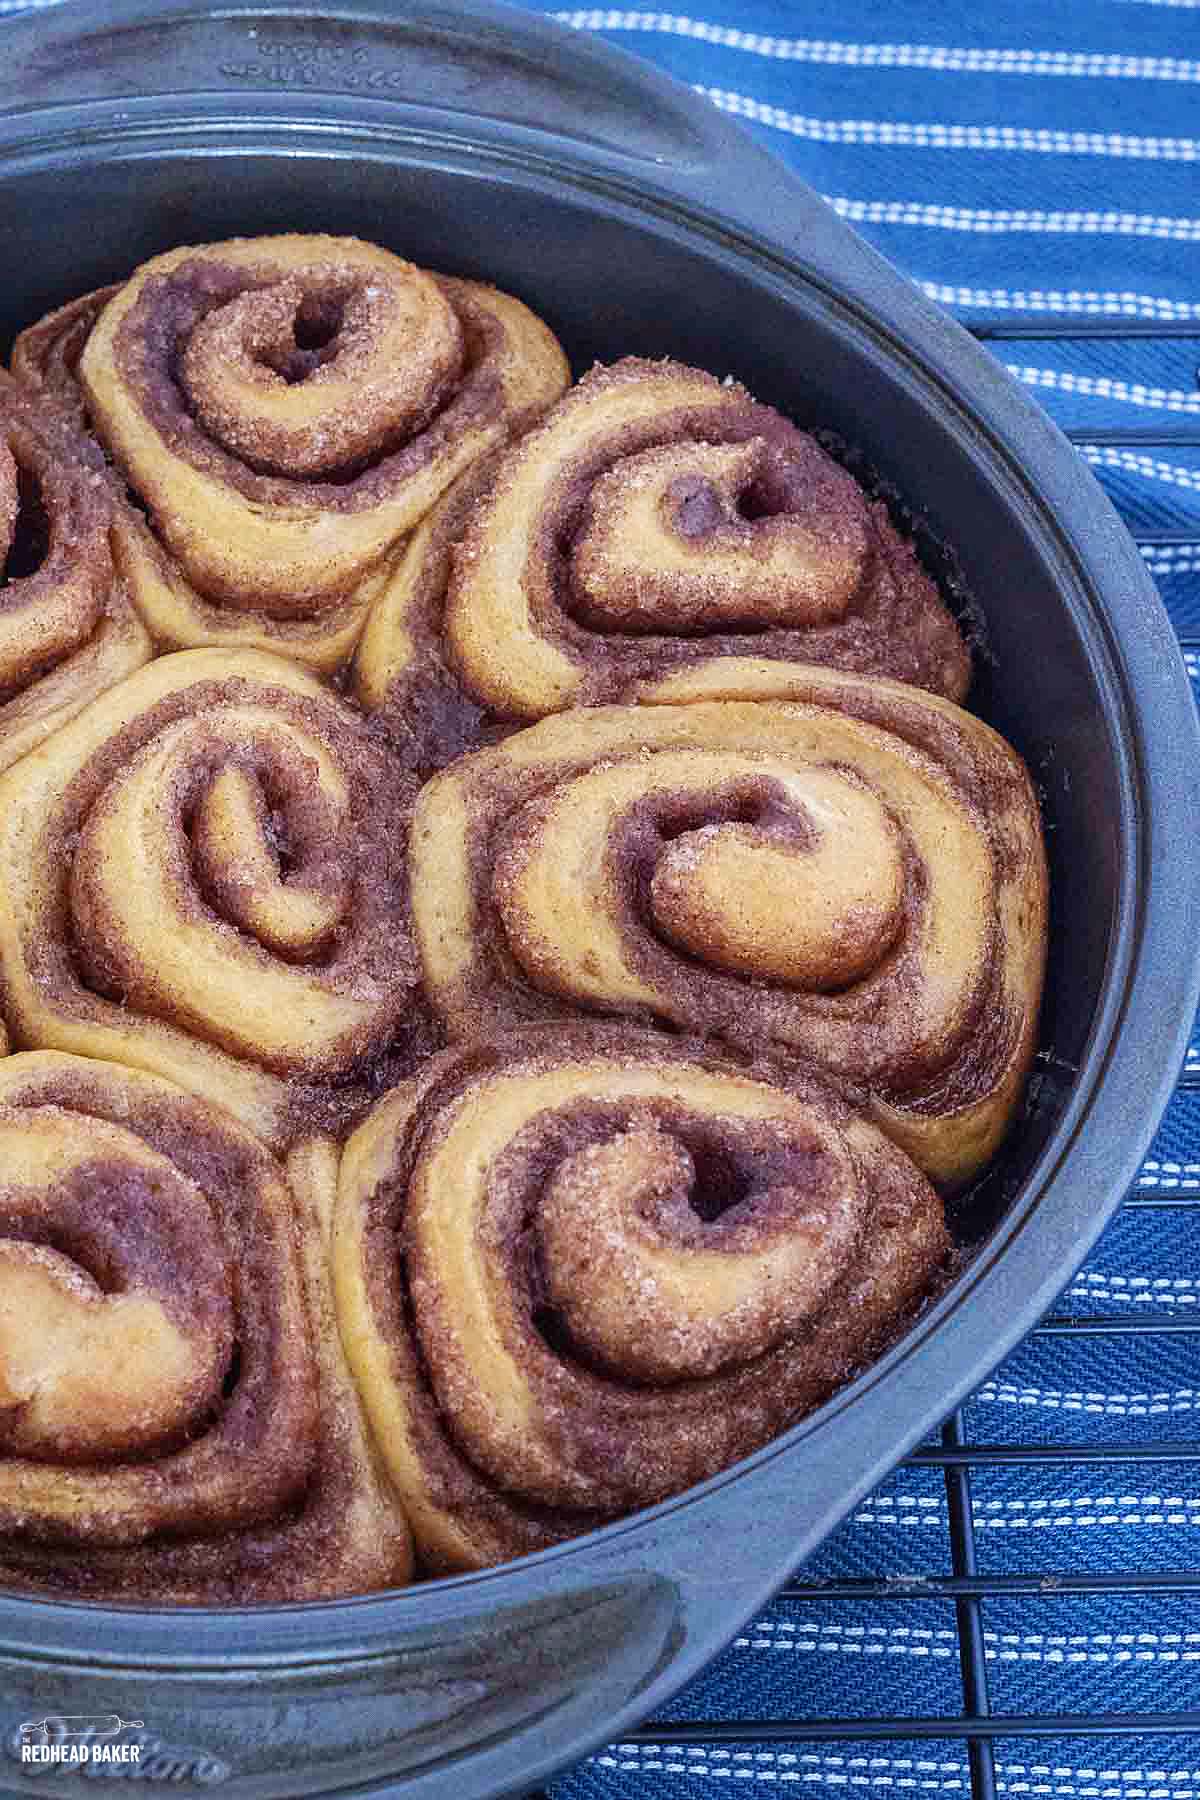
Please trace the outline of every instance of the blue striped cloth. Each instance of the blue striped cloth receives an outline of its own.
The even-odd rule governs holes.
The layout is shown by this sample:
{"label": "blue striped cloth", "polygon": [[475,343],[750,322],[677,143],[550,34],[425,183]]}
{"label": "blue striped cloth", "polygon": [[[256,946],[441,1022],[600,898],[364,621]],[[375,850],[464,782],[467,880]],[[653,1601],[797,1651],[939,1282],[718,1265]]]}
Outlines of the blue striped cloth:
{"label": "blue striped cloth", "polygon": [[[986,8],[929,0],[868,0],[836,10],[815,0],[707,0],[697,14],[539,8],[652,60],[738,118],[924,289],[963,318],[1108,320],[1195,326],[1186,337],[1005,341],[1002,360],[1066,428],[1179,427],[1200,417],[1200,0],[995,0]],[[1200,1340],[1168,1329],[1199,1315],[1200,1090],[1178,1091],[1125,1206],[1061,1297],[1058,1315],[1144,1321],[1149,1332],[1034,1335],[976,1393],[963,1413],[969,1440],[992,1445],[1122,1445],[1131,1458],[1097,1465],[1076,1458],[978,1471],[971,1481],[978,1561],[985,1575],[1059,1577],[1200,1571],[1200,1462],[1186,1460],[1200,1439]],[[660,1720],[948,1718],[964,1709],[958,1633],[952,1600],[826,1598],[831,1582],[951,1572],[947,1486],[939,1469],[912,1466],[894,1474],[796,1575],[805,1590],[770,1606]],[[981,1624],[992,1711],[1019,1720],[1038,1715],[1195,1715],[1156,1735],[1001,1733],[994,1746],[997,1791],[1052,1800],[1200,1800],[1200,1614],[1194,1594],[1060,1593],[1044,1581],[1035,1596],[1000,1593],[981,1602]],[[973,1777],[961,1737],[863,1737],[732,1745],[613,1744],[553,1784],[554,1800],[696,1800],[732,1789],[969,1796]],[[1081,448],[1136,535],[1173,539],[1143,546],[1200,686],[1200,449],[1173,446]],[[1200,1084],[1200,1032],[1194,1036],[1186,1072]],[[1132,1460],[1154,1445],[1157,1461]]]}

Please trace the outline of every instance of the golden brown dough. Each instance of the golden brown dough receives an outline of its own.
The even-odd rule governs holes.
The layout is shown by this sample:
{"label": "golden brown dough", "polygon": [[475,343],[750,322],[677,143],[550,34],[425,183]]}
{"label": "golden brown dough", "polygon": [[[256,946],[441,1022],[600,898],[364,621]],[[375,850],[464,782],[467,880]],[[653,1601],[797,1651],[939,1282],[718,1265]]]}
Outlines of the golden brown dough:
{"label": "golden brown dough", "polygon": [[412,533],[392,563],[390,574],[368,614],[354,656],[351,674],[354,697],[379,722],[408,764],[425,772],[445,765],[463,751],[477,746],[488,710],[463,685],[444,639],[445,606],[455,549],[491,488],[505,452],[501,449],[486,454],[461,476]]}
{"label": "golden brown dough", "polygon": [[473,700],[501,717],[532,720],[574,705],[640,698],[645,684],[678,665],[699,667],[744,654],[894,677],[961,701],[971,679],[967,648],[935,585],[885,511],[808,435],[737,386],[676,363],[630,359],[591,372],[504,456],[487,494],[452,494],[408,547],[376,606],[356,663],[357,692],[373,708],[429,664],[429,621],[445,631],[445,659]]}
{"label": "golden brown dough", "polygon": [[67,1055],[28,1052],[0,1063],[0,1582],[62,1597],[224,1604],[312,1599],[405,1581],[412,1565],[408,1529],[388,1485],[378,1477],[332,1318],[326,1257],[331,1171],[329,1151],[309,1145],[293,1157],[294,1190],[266,1149],[227,1114],[150,1074]]}
{"label": "golden brown dough", "polygon": [[424,1047],[418,968],[408,922],[405,834],[414,785],[349,707],[296,665],[257,651],[197,650],[159,658],[95,702],[0,781],[0,987],[8,1025],[21,1047],[52,1047],[153,1069],[228,1109],[273,1146],[361,1112],[389,1073],[404,1072]]}
{"label": "golden brown dough", "polygon": [[359,239],[295,234],[173,249],[148,261],[116,289],[83,298],[24,333],[14,355],[22,374],[85,415],[145,511],[124,510],[114,531],[114,552],[155,641],[169,649],[214,644],[268,648],[330,673],[347,659],[384,575],[384,558],[467,465],[556,398],[569,378],[562,352],[547,328],[517,300],[483,284],[441,278]]}
{"label": "golden brown dough", "polygon": [[531,1030],[437,1058],[418,1081],[387,1095],[349,1141],[342,1160],[333,1243],[334,1287],[343,1340],[383,1457],[404,1501],[420,1557],[431,1570],[479,1567],[534,1550],[692,1485],[755,1449],[823,1399],[895,1334],[933,1284],[949,1250],[940,1200],[910,1160],[860,1115],[815,1080],[762,1080],[692,1046],[639,1030],[578,1027]]}
{"label": "golden brown dough", "polygon": [[0,370],[0,771],[11,766],[106,688],[151,658],[151,642],[131,606],[127,585],[114,566],[108,538],[116,505],[99,451]]}
{"label": "golden brown dough", "polygon": [[[824,671],[732,662],[663,681],[664,705],[581,709],[544,721],[458,763],[426,784],[416,807],[412,839],[413,910],[428,992],[452,1036],[463,1039],[528,1020],[567,1018],[589,1009],[705,1034],[753,1054],[810,1061],[868,1099],[878,1121],[935,1179],[957,1183],[978,1170],[994,1151],[1011,1117],[1034,1044],[1045,947],[1045,865],[1036,801],[1022,762],[997,734],[951,703],[906,686]],[[706,699],[709,690],[750,698]]]}

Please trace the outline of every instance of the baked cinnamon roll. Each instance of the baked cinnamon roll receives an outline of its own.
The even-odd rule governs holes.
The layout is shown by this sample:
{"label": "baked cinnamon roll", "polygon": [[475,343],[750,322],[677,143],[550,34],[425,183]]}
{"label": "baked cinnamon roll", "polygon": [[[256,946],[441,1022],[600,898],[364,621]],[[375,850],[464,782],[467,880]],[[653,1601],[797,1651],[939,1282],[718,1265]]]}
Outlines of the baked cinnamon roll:
{"label": "baked cinnamon roll", "polygon": [[327,1152],[309,1147],[295,1156],[296,1192],[266,1149],[224,1112],[147,1073],[66,1055],[34,1052],[0,1061],[0,1580],[7,1586],[70,1597],[221,1604],[311,1599],[404,1581],[411,1565],[409,1532],[387,1484],[378,1476],[332,1318],[326,1259],[330,1182]]}
{"label": "baked cinnamon roll", "polygon": [[12,765],[108,687],[151,657],[151,643],[130,604],[128,588],[113,563],[108,537],[116,508],[101,454],[7,375],[0,371],[0,771]]}
{"label": "baked cinnamon roll", "polygon": [[283,1145],[296,1131],[344,1123],[423,1049],[417,961],[408,925],[405,835],[414,785],[354,712],[304,669],[257,651],[199,650],[160,658],[108,692],[0,781],[0,985],[9,1026],[21,1047],[51,1047],[153,1069],[228,1109],[271,1145]]}
{"label": "baked cinnamon roll", "polygon": [[1036,800],[1021,760],[995,732],[951,703],[903,685],[761,662],[741,670],[745,692],[786,698],[701,700],[708,688],[737,691],[736,664],[663,683],[663,694],[692,703],[584,709],[548,719],[446,769],[424,788],[413,819],[413,911],[428,992],[452,1036],[463,1039],[530,1020],[568,1018],[587,1008],[716,1038],[747,1053],[812,1062],[868,1102],[877,1121],[935,1179],[958,1183],[979,1169],[997,1147],[1016,1103],[1034,1044],[1045,947],[1047,877]]}
{"label": "baked cinnamon roll", "polygon": [[386,1097],[349,1140],[342,1161],[333,1239],[334,1288],[343,1338],[378,1444],[407,1510],[419,1555],[430,1570],[485,1566],[540,1547],[688,1487],[757,1448],[814,1406],[882,1347],[928,1293],[949,1252],[940,1200],[909,1159],[855,1111],[814,1080],[767,1081],[657,1033],[580,1027],[533,1030],[438,1058],[419,1080]]}
{"label": "baked cinnamon roll", "polygon": [[558,397],[569,376],[562,352],[547,328],[519,301],[485,285],[434,276],[373,245],[349,238],[291,235],[175,249],[146,262],[97,309],[91,296],[36,326],[17,344],[18,363],[59,393],[70,388],[73,361],[90,425],[127,481],[140,509],[124,512],[114,535],[115,553],[151,633],[162,646],[233,645],[273,649],[328,673],[347,659],[383,578],[382,559],[472,461]]}
{"label": "baked cinnamon roll", "polygon": [[380,599],[358,661],[359,694],[371,706],[425,661],[423,628],[431,590],[439,591],[448,659],[470,697],[500,717],[529,720],[576,705],[640,698],[642,684],[676,665],[701,666],[741,653],[891,677],[961,700],[971,678],[968,650],[934,583],[886,513],[812,438],[736,385],[679,364],[628,359],[587,375],[503,458],[489,495],[459,519],[454,496],[445,502],[451,530],[459,538],[448,580],[444,519],[413,541]]}

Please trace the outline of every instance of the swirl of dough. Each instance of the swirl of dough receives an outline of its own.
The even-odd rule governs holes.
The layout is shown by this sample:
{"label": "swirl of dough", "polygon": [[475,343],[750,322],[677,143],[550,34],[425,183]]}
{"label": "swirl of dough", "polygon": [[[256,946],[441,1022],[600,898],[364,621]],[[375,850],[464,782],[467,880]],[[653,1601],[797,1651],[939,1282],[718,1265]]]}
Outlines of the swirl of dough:
{"label": "swirl of dough", "polygon": [[354,695],[361,705],[377,719],[407,763],[423,772],[441,767],[463,751],[477,746],[486,709],[468,694],[448,652],[444,634],[445,601],[455,548],[493,483],[504,452],[501,448],[477,459],[408,537],[368,615],[353,658],[351,677]]}
{"label": "swirl of dough", "polygon": [[481,1567],[543,1546],[703,1480],[784,1430],[878,1352],[928,1292],[949,1250],[941,1201],[910,1160],[842,1099],[814,1080],[763,1080],[690,1045],[634,1028],[531,1028],[436,1058],[420,1079],[389,1094],[350,1139],[343,1154],[333,1236],[334,1289],[344,1343],[383,1457],[405,1505],[420,1555],[431,1569]]}
{"label": "swirl of dough", "polygon": [[227,1114],[150,1074],[59,1053],[30,1051],[0,1062],[0,1578],[8,1585],[79,1597],[219,1602],[308,1598],[406,1579],[410,1562],[407,1527],[378,1481],[331,1316],[325,1261],[327,1226],[295,1235],[297,1197],[269,1152]]}
{"label": "swirl of dough", "polygon": [[299,1121],[316,1130],[364,1106],[388,1071],[402,1072],[419,1028],[418,967],[408,925],[404,838],[414,785],[353,712],[306,671],[264,652],[197,650],[160,658],[110,690],[0,781],[0,955],[8,1023],[21,1046],[62,1049],[155,1070],[231,1110],[270,1144],[286,1143]]}
{"label": "swirl of dough", "polygon": [[85,344],[106,304],[120,291],[120,282],[76,298],[23,330],[15,340],[9,362],[13,374],[25,387],[40,390],[80,433],[89,433],[86,399],[79,380],[78,365]]}
{"label": "swirl of dough", "polygon": [[569,376],[562,352],[547,328],[515,298],[481,284],[434,276],[376,246],[347,238],[293,235],[178,248],[149,260],[113,293],[84,299],[33,327],[17,342],[17,360],[59,397],[79,379],[81,407],[139,503],[124,510],[114,534],[115,553],[151,635],[166,648],[218,645],[269,648],[329,673],[347,659],[384,576],[387,554],[471,462],[557,398]]}
{"label": "swirl of dough", "polygon": [[126,585],[115,570],[108,540],[115,506],[102,458],[96,449],[38,403],[37,397],[0,371],[0,771],[12,765],[107,688],[150,658],[151,644],[130,604]]}
{"label": "swirl of dough", "polygon": [[471,698],[501,717],[532,720],[577,704],[640,699],[643,684],[676,665],[699,666],[745,654],[897,678],[960,701],[971,678],[968,650],[936,587],[886,513],[814,440],[740,387],[675,363],[629,359],[591,372],[503,457],[489,493],[459,519],[453,494],[443,504],[457,541],[452,560],[445,555],[446,519],[411,543],[381,596],[357,672],[363,702],[379,706],[421,647],[409,621],[429,614],[431,590],[444,617],[446,656]]}
{"label": "swirl of dough", "polygon": [[1036,800],[1021,760],[995,732],[951,703],[902,684],[735,660],[666,682],[663,697],[689,703],[584,709],[546,720],[441,772],[420,795],[412,833],[412,905],[429,994],[454,1038],[587,1009],[663,1024],[786,1061],[807,1059],[870,1102],[878,1122],[934,1178],[955,1183],[974,1173],[996,1149],[1015,1105],[1034,1045],[1047,928],[1045,863]]}

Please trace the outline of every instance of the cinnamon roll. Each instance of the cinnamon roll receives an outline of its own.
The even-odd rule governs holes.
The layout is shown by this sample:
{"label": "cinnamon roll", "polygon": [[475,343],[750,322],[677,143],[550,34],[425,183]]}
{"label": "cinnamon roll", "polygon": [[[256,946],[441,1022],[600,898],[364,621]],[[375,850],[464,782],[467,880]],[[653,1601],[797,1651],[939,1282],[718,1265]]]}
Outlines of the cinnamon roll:
{"label": "cinnamon roll", "polygon": [[103,690],[150,659],[151,643],[131,606],[127,586],[114,565],[109,540],[115,505],[101,454],[4,373],[0,371],[0,771],[14,764]]}
{"label": "cinnamon roll", "polygon": [[331,1180],[309,1149],[295,1162],[302,1184],[294,1197],[278,1163],[225,1112],[151,1074],[61,1054],[34,1051],[0,1064],[0,1581],[59,1597],[221,1603],[309,1599],[407,1580],[411,1560],[408,1530],[386,1482],[378,1476],[333,1324],[325,1256]]}
{"label": "cinnamon roll", "polygon": [[[640,698],[643,684],[676,665],[698,667],[741,653],[891,677],[961,700],[970,682],[969,652],[938,590],[886,512],[808,435],[734,384],[675,363],[628,359],[586,375],[503,459],[488,496],[458,517],[454,497],[399,564],[378,604],[358,665],[359,694],[371,706],[424,661],[425,630],[410,627],[428,617],[433,593],[444,616],[446,656],[470,697],[501,718],[532,720],[574,705]],[[446,553],[447,532],[458,538],[452,561]]]}
{"label": "cinnamon roll", "polygon": [[569,376],[562,352],[547,328],[516,299],[482,284],[437,277],[377,247],[350,238],[293,235],[178,248],[146,262],[98,308],[92,296],[37,326],[17,346],[18,361],[57,393],[70,388],[73,361],[90,425],[127,481],[137,503],[117,521],[114,552],[153,637],[167,648],[211,645],[265,647],[329,673],[347,659],[384,576],[384,557],[472,461],[558,397]]}
{"label": "cinnamon roll", "polygon": [[433,1570],[484,1566],[540,1547],[683,1489],[756,1449],[818,1403],[885,1344],[928,1293],[949,1251],[941,1201],[910,1160],[860,1115],[815,1080],[768,1081],[653,1032],[579,1027],[530,1030],[438,1058],[420,1079],[387,1096],[351,1138],[343,1155],[333,1238],[334,1286],[343,1339],[383,1456],[403,1499],[422,1561]]}
{"label": "cinnamon roll", "polygon": [[0,781],[0,980],[9,1026],[21,1047],[51,1047],[152,1069],[228,1109],[270,1144],[289,1142],[298,1124],[314,1130],[346,1121],[423,1050],[418,966],[408,924],[405,836],[414,784],[353,710],[296,665],[257,651],[196,650],[160,658],[110,690]]}
{"label": "cinnamon roll", "polygon": [[[877,1121],[936,1180],[957,1183],[977,1171],[996,1149],[1015,1106],[1033,1048],[1045,947],[1046,875],[1036,799],[1021,760],[993,730],[949,702],[900,684],[761,662],[676,676],[663,695],[691,703],[584,709],[548,719],[458,763],[426,784],[415,811],[412,841],[413,910],[428,992],[452,1036],[462,1038],[589,1009],[717,1038],[745,1052],[811,1061],[868,1102]],[[785,698],[700,699],[710,689],[733,692]]]}

